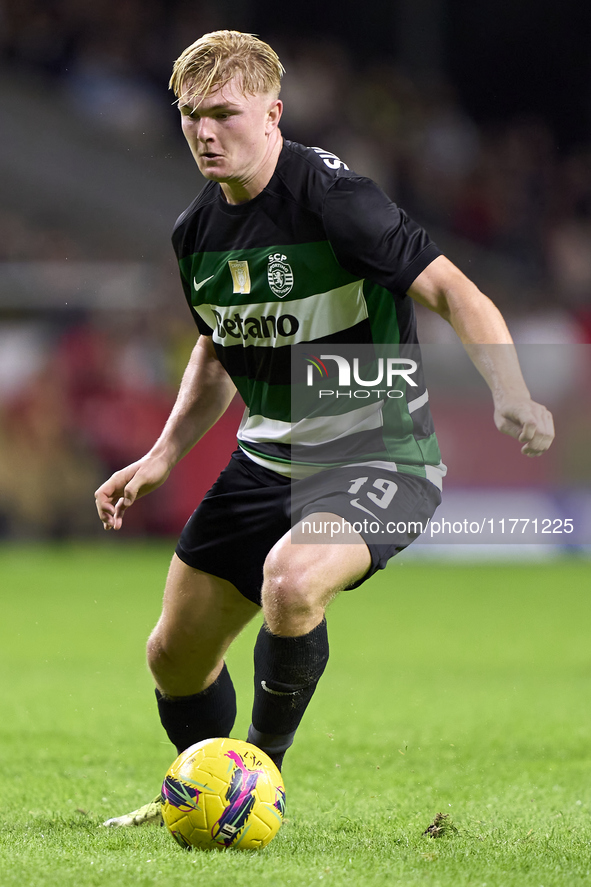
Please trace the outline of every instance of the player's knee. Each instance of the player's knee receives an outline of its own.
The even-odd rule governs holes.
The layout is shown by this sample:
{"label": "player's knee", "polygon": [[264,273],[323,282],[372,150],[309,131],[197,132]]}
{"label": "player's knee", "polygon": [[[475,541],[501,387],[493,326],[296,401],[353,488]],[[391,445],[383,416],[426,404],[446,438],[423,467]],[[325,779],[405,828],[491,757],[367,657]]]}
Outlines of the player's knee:
{"label": "player's knee", "polygon": [[280,634],[285,630],[290,628],[294,621],[305,620],[313,615],[319,609],[319,605],[313,584],[308,581],[305,570],[301,570],[290,566],[271,554],[267,559],[264,566],[264,578],[262,592],[262,605],[266,620],[272,630]]}
{"label": "player's knee", "polygon": [[155,674],[162,670],[162,668],[171,665],[171,657],[167,651],[165,642],[162,636],[158,626],[157,626],[149,637],[146,646],[146,656],[148,665],[152,673]]}
{"label": "player's knee", "polygon": [[221,661],[215,652],[200,645],[188,646],[184,639],[174,635],[168,635],[158,625],[148,639],[146,648],[147,664],[158,687],[173,695],[186,695],[199,691],[210,683],[212,674],[217,675],[221,666]]}
{"label": "player's knee", "polygon": [[166,673],[172,673],[183,669],[186,656],[181,642],[157,625],[147,641],[146,650],[147,662],[152,674],[156,676]]}

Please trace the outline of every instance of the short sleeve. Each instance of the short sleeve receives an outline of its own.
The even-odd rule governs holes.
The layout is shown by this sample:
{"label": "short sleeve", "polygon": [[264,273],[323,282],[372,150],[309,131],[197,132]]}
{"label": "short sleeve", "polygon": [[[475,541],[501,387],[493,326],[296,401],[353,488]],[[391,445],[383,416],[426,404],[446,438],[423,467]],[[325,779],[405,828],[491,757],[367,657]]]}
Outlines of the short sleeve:
{"label": "short sleeve", "polygon": [[323,222],[328,239],[341,266],[354,275],[371,281],[398,295],[404,295],[417,277],[440,253],[428,234],[388,197],[371,179],[354,175],[338,177],[326,194],[323,205]]}
{"label": "short sleeve", "polygon": [[196,311],[191,307],[191,312],[200,333],[200,334],[211,337],[213,334],[213,329],[209,327]]}

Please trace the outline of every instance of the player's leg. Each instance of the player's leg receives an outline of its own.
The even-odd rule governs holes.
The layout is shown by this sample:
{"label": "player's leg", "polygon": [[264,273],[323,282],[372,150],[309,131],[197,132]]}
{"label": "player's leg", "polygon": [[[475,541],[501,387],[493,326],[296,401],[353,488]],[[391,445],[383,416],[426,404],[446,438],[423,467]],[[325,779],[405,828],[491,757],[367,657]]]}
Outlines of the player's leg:
{"label": "player's leg", "polygon": [[[161,617],[149,639],[147,648],[148,662],[157,686],[156,692],[160,717],[165,730],[179,753],[191,744],[210,737],[230,735],[236,713],[236,700],[233,685],[223,658],[231,642],[261,608],[242,596],[230,582],[189,567],[174,554],[167,580]],[[152,824],[162,825],[160,795],[153,800],[128,814],[107,820],[103,825],[113,827],[126,827]]]}
{"label": "player's leg", "polygon": [[266,622],[258,637],[255,653],[255,699],[250,738],[279,761],[293,740],[294,734],[328,659],[328,642],[323,612],[331,599],[342,589],[359,585],[407,546],[423,531],[440,501],[439,489],[425,478],[393,472],[389,465],[363,465],[362,477],[354,477],[362,468],[354,466],[336,469],[300,481],[292,486],[291,501],[294,529],[279,540],[266,560],[262,601]]}
{"label": "player's leg", "polygon": [[[371,556],[364,539],[349,525],[340,536],[338,544],[332,544],[328,538],[319,543],[312,543],[302,531],[302,520],[293,529],[285,534],[272,548],[265,562],[262,595],[262,605],[266,623],[273,633],[289,637],[300,636],[309,632],[323,620],[325,609],[336,594],[354,584],[366,574],[371,565]],[[315,525],[330,526],[334,521],[343,526],[343,520],[332,512],[307,515],[306,521]]]}
{"label": "player's leg", "polygon": [[[249,740],[267,752],[280,767],[287,747],[292,744],[295,733],[327,663],[329,651],[325,617],[325,608],[339,592],[361,580],[371,567],[371,556],[363,538],[352,530],[348,532],[348,542],[313,544],[297,541],[301,537],[301,525],[297,525],[294,530],[285,534],[272,549],[265,562],[262,603],[266,622],[259,633],[255,647],[255,694]],[[319,513],[307,517],[307,521],[328,522],[342,520],[332,513]]]}
{"label": "player's leg", "polygon": [[289,527],[290,522],[284,506],[290,490],[290,482],[258,466],[238,451],[186,524],[178,543],[166,587],[162,616],[148,643],[148,659],[160,694],[159,707],[161,718],[170,738],[179,749],[210,735],[228,735],[235,717],[235,696],[223,659],[226,649],[245,624],[260,610],[260,593],[264,561],[270,549]]}
{"label": "player's leg", "polygon": [[[236,452],[211,489],[190,518],[181,534],[166,586],[162,615],[148,642],[148,659],[157,687],[161,719],[170,738],[179,750],[203,738],[228,734],[234,721],[236,706],[233,686],[222,660],[231,641],[260,609],[260,591],[264,560],[270,548],[289,526],[289,516],[285,513],[284,498],[290,482],[256,465],[240,452]],[[105,824],[122,826],[161,822],[159,803],[153,802],[125,816],[110,820]]]}
{"label": "player's leg", "polygon": [[224,661],[224,655],[233,640],[247,623],[260,611],[259,607],[246,598],[228,581],[189,567],[174,554],[166,585],[161,616],[148,641],[147,650],[148,663],[156,683],[159,713],[165,730],[179,753],[191,744],[213,736],[228,736],[233,726],[236,712],[235,691]]}

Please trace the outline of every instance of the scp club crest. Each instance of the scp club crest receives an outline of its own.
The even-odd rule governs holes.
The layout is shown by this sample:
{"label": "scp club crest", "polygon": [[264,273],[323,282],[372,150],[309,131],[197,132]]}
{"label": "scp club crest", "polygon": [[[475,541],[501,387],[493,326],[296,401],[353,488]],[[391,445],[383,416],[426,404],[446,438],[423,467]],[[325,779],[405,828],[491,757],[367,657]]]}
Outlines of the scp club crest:
{"label": "scp club crest", "polygon": [[269,255],[269,263],[267,273],[269,286],[271,290],[277,297],[282,298],[286,296],[293,289],[294,277],[291,266],[286,261],[287,257],[279,253]]}

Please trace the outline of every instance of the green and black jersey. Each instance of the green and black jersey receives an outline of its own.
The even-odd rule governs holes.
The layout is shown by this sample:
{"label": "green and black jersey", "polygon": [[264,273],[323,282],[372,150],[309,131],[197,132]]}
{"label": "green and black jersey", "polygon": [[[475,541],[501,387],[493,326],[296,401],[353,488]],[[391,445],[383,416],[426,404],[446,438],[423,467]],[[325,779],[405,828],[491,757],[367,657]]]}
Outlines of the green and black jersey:
{"label": "green and black jersey", "polygon": [[[338,464],[366,461],[422,476],[440,486],[445,472],[433,428],[425,385],[406,389],[402,401],[376,397],[371,403],[341,397],[336,412],[320,400],[312,415],[294,417],[292,409],[292,356],[296,346],[305,346],[309,355],[325,355],[341,346],[410,346],[417,343],[413,302],[406,294],[413,281],[440,253],[423,229],[398,208],[370,179],[356,175],[331,153],[285,141],[273,177],[265,189],[247,204],[228,205],[218,184],[210,181],[176,223],[173,238],[186,297],[200,332],[212,337],[217,354],[247,406],[238,434],[238,444],[254,461],[285,475],[297,477]],[[331,443],[340,440],[339,457]]]}

